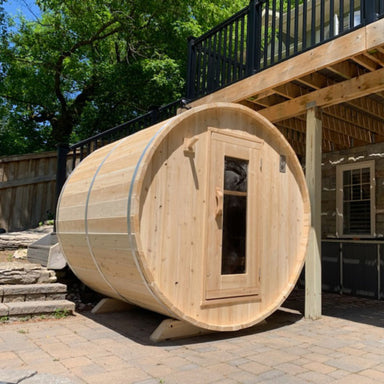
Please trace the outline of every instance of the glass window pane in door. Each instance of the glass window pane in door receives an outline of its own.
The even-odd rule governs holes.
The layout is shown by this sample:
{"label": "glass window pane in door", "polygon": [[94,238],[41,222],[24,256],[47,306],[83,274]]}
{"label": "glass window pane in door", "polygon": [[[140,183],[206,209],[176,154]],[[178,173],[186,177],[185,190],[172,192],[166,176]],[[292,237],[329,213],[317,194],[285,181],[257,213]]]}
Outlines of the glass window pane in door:
{"label": "glass window pane in door", "polygon": [[223,222],[222,259],[221,273],[224,275],[231,274],[244,274],[246,271],[246,255],[247,211],[247,185],[248,161],[246,160],[225,157],[224,182]]}

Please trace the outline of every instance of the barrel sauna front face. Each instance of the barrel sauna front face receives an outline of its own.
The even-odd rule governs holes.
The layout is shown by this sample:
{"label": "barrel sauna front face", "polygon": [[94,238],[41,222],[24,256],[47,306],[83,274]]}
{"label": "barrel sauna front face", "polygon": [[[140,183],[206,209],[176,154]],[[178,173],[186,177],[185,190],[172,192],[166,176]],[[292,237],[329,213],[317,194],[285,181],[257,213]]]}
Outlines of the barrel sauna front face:
{"label": "barrel sauna front face", "polygon": [[278,308],[294,287],[304,262],[310,223],[309,199],[302,170],[294,152],[281,134],[270,122],[250,109],[237,104],[215,103],[196,108],[102,148],[88,156],[72,173],[61,194],[57,215],[57,232],[63,251],[72,270],[88,286],[108,296],[135,304],[207,329],[223,331],[237,330],[258,323]]}

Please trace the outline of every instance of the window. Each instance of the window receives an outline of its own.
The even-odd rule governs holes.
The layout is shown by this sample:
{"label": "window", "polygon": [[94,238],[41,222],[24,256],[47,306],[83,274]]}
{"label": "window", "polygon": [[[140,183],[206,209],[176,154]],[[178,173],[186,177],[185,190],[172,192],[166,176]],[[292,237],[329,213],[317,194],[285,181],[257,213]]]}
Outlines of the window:
{"label": "window", "polygon": [[357,236],[360,237],[369,237],[375,235],[375,194],[374,171],[374,161],[368,161],[359,163],[342,165],[337,168],[337,228],[338,236],[351,237]]}
{"label": "window", "polygon": [[224,167],[224,187],[223,218],[222,263],[221,274],[242,274],[246,273],[246,255],[247,199],[247,187],[248,165],[249,161],[225,156]]}

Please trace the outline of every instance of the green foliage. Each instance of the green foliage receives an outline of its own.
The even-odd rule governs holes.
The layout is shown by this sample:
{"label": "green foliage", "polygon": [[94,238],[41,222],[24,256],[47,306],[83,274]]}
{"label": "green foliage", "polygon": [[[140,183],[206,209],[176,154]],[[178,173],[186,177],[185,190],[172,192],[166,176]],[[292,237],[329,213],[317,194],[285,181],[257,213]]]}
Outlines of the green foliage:
{"label": "green foliage", "polygon": [[61,319],[69,316],[70,315],[70,311],[66,309],[55,309],[54,314],[53,312],[53,317],[57,319]]}
{"label": "green foliage", "polygon": [[187,37],[191,35],[199,35],[247,5],[249,0],[217,0],[212,2],[205,0],[86,0],[35,0],[41,11],[40,18],[32,21],[20,18],[17,23],[2,12],[1,4],[5,1],[0,0],[0,156],[12,154],[54,149],[56,144],[76,141],[102,131],[148,111],[149,107],[169,103],[183,95],[186,71]]}
{"label": "green foliage", "polygon": [[37,224],[40,226],[47,225],[53,225],[54,223],[54,219],[48,219],[50,220],[41,221]]}

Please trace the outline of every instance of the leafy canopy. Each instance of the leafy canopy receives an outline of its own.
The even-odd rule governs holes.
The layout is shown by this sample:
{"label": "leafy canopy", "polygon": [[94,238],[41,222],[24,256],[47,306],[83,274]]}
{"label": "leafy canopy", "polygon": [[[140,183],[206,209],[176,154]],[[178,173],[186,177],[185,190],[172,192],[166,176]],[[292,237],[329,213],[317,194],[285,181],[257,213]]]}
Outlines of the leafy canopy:
{"label": "leafy canopy", "polygon": [[73,142],[109,128],[147,111],[150,106],[168,103],[183,95],[186,71],[187,37],[191,35],[197,36],[221,22],[248,4],[248,0],[86,0],[36,0],[41,15],[34,20],[27,20],[21,15],[17,21],[5,14],[1,5],[8,0],[0,0],[0,155],[55,149],[56,144]]}

